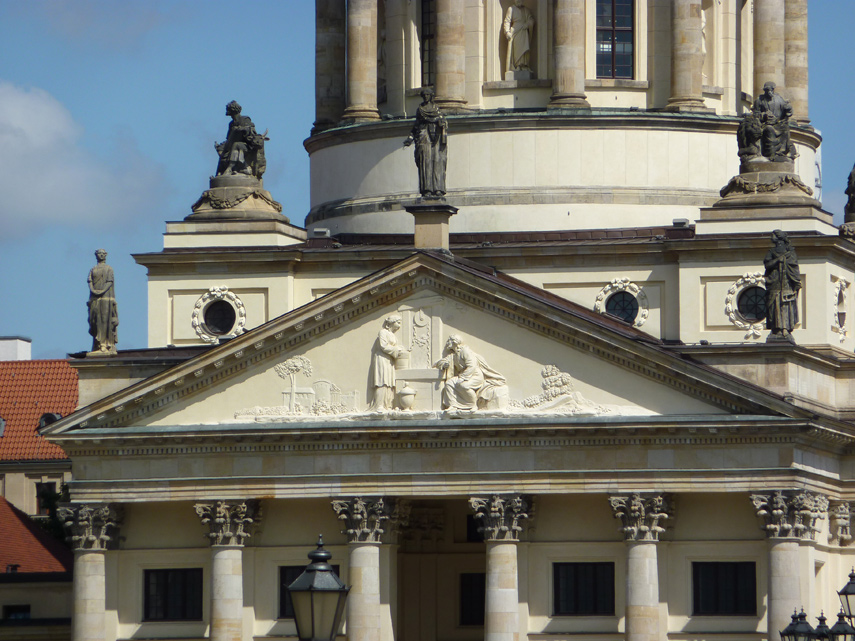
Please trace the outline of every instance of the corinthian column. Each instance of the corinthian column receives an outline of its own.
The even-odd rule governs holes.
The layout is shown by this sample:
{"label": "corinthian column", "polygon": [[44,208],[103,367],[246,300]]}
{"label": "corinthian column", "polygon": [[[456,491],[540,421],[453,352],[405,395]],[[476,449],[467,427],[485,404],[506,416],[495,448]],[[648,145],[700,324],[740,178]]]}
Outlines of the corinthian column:
{"label": "corinthian column", "polygon": [[520,495],[499,496],[494,494],[491,498],[470,497],[469,503],[476,519],[480,521],[479,532],[485,536],[486,548],[485,641],[519,641],[519,604],[517,546],[522,528],[520,522],[528,517],[528,504]]}
{"label": "corinthian column", "polygon": [[347,107],[344,112],[343,119],[356,122],[378,120],[379,114],[377,107],[377,0],[347,0]]}
{"label": "corinthian column", "polygon": [[110,505],[70,505],[58,508],[58,515],[68,533],[67,539],[74,552],[72,641],[102,641],[106,638],[105,625],[106,581],[105,576],[105,552],[118,542],[118,529],[122,515],[119,507]]}
{"label": "corinthian column", "polygon": [[554,64],[555,68],[554,91],[547,108],[590,108],[585,93],[585,0],[554,0],[553,36],[554,40]]}
{"label": "corinthian column", "polygon": [[809,124],[808,101],[808,23],[807,0],[786,0],[785,23],[785,84],[795,117],[800,124]]}
{"label": "corinthian column", "polygon": [[316,0],[315,95],[316,116],[312,134],[317,133],[335,125],[342,116],[345,106],[345,19],[346,13],[345,0]]}
{"label": "corinthian column", "polygon": [[696,111],[705,110],[702,95],[703,63],[704,62],[701,8],[701,0],[673,0],[672,5],[671,83],[671,96],[668,102],[667,109],[677,111]]}
{"label": "corinthian column", "polygon": [[754,99],[762,94],[762,88],[765,82],[771,81],[775,83],[779,92],[789,98],[789,93],[786,89],[785,64],[785,0],[754,0]]}
{"label": "corinthian column", "polygon": [[465,48],[464,3],[460,0],[437,0],[436,8],[437,28],[436,75],[436,95],[435,102],[443,109],[450,112],[459,110],[466,105],[465,94]]}
{"label": "corinthian column", "polygon": [[347,602],[347,631],[348,641],[376,641],[381,638],[383,629],[380,604],[380,548],[385,526],[390,517],[390,506],[381,498],[369,499],[357,498],[332,501],[332,507],[338,517],[345,525],[343,532],[348,538],[349,552],[349,576],[351,587]]}
{"label": "corinthian column", "polygon": [[608,498],[615,517],[621,519],[623,532],[627,546],[625,638],[629,641],[658,641],[660,634],[657,545],[660,533],[664,531],[663,522],[670,517],[666,498],[662,495],[646,496],[633,494],[629,496],[617,496]]}
{"label": "corinthian column", "polygon": [[250,537],[250,529],[260,521],[260,509],[257,501],[235,502],[217,501],[216,503],[196,504],[194,508],[203,525],[209,526],[208,537],[212,548],[211,627],[210,637],[212,641],[241,641],[243,637],[242,551],[245,539]]}
{"label": "corinthian column", "polygon": [[776,491],[770,494],[749,496],[757,513],[764,521],[763,528],[767,535],[768,551],[768,641],[780,641],[779,632],[789,624],[792,613],[804,604],[800,591],[802,569],[799,560],[799,541],[813,541],[817,529],[816,522],[827,517],[829,502],[825,496],[802,490],[792,491]]}

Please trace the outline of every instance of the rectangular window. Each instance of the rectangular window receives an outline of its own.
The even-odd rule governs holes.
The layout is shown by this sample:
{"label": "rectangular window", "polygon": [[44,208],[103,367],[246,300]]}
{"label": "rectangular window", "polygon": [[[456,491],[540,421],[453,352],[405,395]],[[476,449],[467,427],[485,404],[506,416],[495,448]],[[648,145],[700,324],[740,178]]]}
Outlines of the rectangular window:
{"label": "rectangular window", "polygon": [[611,616],[615,614],[615,570],[613,562],[581,562],[577,563],[553,563],[553,616],[578,616],[582,615]]}
{"label": "rectangular window", "polygon": [[597,0],[596,7],[596,74],[598,78],[618,78],[629,79],[633,78],[634,57],[633,20],[633,0]]}
{"label": "rectangular window", "polygon": [[27,604],[25,605],[4,605],[2,611],[4,620],[27,620],[31,618],[31,606]]}
{"label": "rectangular window", "polygon": [[435,82],[436,66],[436,0],[421,0],[421,30],[420,34],[421,56],[421,87],[434,86]]}
{"label": "rectangular window", "polygon": [[485,573],[461,573],[460,578],[460,602],[459,621],[461,626],[483,626],[485,619]]}
{"label": "rectangular window", "polygon": [[756,616],[756,567],[754,562],[692,562],[693,599],[693,615],[702,616]]}
{"label": "rectangular window", "polygon": [[48,516],[50,513],[50,508],[51,502],[55,499],[57,484],[54,482],[48,482],[40,483],[35,483],[37,509],[36,514],[40,516]]}
{"label": "rectangular window", "polygon": [[[306,567],[304,564],[297,566],[279,566],[279,619],[294,619],[294,610],[288,586],[302,574]],[[340,565],[333,565],[332,568],[335,573],[340,576]]]}
{"label": "rectangular window", "polygon": [[202,605],[203,575],[202,568],[179,568],[177,569],[156,569],[144,571],[144,621],[165,621],[202,620]]}

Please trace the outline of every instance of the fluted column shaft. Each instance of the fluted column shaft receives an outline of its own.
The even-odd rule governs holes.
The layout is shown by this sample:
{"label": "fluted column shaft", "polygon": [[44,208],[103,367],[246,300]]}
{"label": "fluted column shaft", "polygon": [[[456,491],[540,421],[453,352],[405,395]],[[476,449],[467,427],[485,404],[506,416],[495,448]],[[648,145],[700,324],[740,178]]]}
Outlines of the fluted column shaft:
{"label": "fluted column shaft", "polygon": [[554,92],[548,106],[552,108],[586,108],[590,106],[586,99],[585,90],[585,0],[554,0],[554,15],[553,26],[555,75],[554,82]]}
{"label": "fluted column shaft", "polygon": [[345,37],[346,5],[345,0],[316,0],[315,94],[315,105],[316,111],[313,133],[321,131],[336,124],[341,119],[345,106]]}
{"label": "fluted column shaft", "polygon": [[694,110],[703,109],[702,83],[703,75],[703,42],[701,7],[701,0],[672,0],[671,86],[671,94],[667,107],[672,110]]}
{"label": "fluted column shaft", "polygon": [[465,105],[465,63],[466,59],[465,46],[464,3],[460,0],[437,0],[436,8],[437,30],[436,75],[436,96],[435,101],[439,106],[448,111],[459,109]]}
{"label": "fluted column shaft", "polygon": [[347,106],[342,119],[356,121],[367,121],[380,119],[377,107],[377,0],[347,0]]}
{"label": "fluted column shaft", "polygon": [[795,119],[805,124],[809,122],[808,99],[808,23],[807,0],[786,0],[785,23],[785,82],[788,98],[793,108]]}
{"label": "fluted column shaft", "polygon": [[105,550],[80,550],[75,551],[74,562],[72,636],[72,641],[103,641],[105,637],[105,612],[106,596],[105,573]]}
{"label": "fluted column shaft", "polygon": [[786,91],[785,62],[785,0],[754,0],[754,98],[762,94],[763,84],[770,81],[775,83],[779,92],[787,99],[790,94]]}

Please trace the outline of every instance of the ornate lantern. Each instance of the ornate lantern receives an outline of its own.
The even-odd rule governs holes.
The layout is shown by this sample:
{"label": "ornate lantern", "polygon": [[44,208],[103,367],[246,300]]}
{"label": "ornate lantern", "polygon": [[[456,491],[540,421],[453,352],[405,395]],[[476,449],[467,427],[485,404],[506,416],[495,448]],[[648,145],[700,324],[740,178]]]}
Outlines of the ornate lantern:
{"label": "ornate lantern", "polygon": [[317,549],[307,554],[311,562],[304,571],[288,588],[292,600],[299,641],[333,641],[339,630],[347,596],[350,588],[344,585],[328,562],[332,554],[323,548],[322,534],[319,538]]}

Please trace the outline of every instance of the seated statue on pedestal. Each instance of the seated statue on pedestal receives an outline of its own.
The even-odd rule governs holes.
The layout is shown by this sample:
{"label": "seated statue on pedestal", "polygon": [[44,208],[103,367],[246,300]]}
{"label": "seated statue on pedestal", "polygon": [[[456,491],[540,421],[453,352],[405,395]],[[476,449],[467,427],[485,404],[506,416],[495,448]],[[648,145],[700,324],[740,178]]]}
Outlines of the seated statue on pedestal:
{"label": "seated statue on pedestal", "polygon": [[473,412],[479,409],[501,409],[502,401],[501,396],[507,397],[506,379],[499,373],[488,365],[481,356],[465,345],[459,336],[453,335],[447,339],[444,351],[445,356],[434,365],[444,372],[446,377],[442,389],[442,410],[459,410],[465,412]]}
{"label": "seated statue on pedestal", "polygon": [[770,161],[780,162],[794,159],[798,154],[790,139],[790,118],[794,115],[790,103],[779,94],[775,93],[775,83],[765,82],[762,95],[755,100],[751,116],[745,117],[737,132],[740,158],[757,157],[756,148],[759,142],[760,155]]}
{"label": "seated statue on pedestal", "polygon": [[268,139],[265,134],[258,134],[250,118],[241,114],[242,107],[235,101],[231,101],[226,107],[226,114],[232,118],[225,141],[214,145],[220,158],[216,172],[216,176],[240,174],[261,178],[266,168],[266,161],[264,153],[264,142]]}

